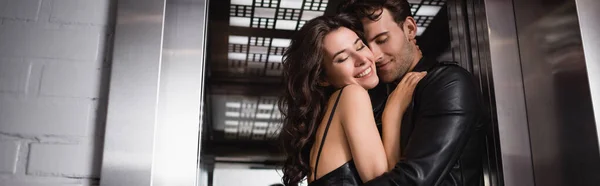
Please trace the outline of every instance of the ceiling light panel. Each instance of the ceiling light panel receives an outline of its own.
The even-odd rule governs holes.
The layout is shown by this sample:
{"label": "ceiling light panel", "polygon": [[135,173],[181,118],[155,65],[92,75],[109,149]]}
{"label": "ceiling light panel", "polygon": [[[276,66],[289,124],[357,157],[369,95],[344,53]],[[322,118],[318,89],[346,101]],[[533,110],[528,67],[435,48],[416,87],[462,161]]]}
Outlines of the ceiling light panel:
{"label": "ceiling light panel", "polygon": [[322,11],[304,11],[302,15],[301,20],[307,21],[322,15],[325,13]]}
{"label": "ceiling light panel", "polygon": [[242,44],[247,45],[249,40],[248,41],[249,37],[247,36],[240,36],[232,35],[228,37],[228,41],[231,44]]}
{"label": "ceiling light panel", "polygon": [[256,7],[254,10],[254,17],[271,18],[271,19],[275,18],[276,9],[270,8],[262,8]]}
{"label": "ceiling light panel", "polygon": [[252,133],[257,134],[262,134],[262,135],[266,134],[266,129],[254,129]]}
{"label": "ceiling light panel", "polygon": [[305,9],[319,11],[325,11],[327,6],[328,0],[305,0],[305,3],[303,8]]}
{"label": "ceiling light panel", "polygon": [[426,29],[426,27],[417,27],[417,35],[422,35]]}
{"label": "ceiling light panel", "polygon": [[252,132],[252,127],[253,121],[242,121],[238,127],[238,138],[243,139],[247,139],[251,136]]}
{"label": "ceiling light panel", "polygon": [[241,108],[241,103],[239,102],[226,102],[226,107],[231,108]]}
{"label": "ceiling light panel", "polygon": [[228,59],[233,60],[246,60],[247,56],[247,54],[245,53],[240,53],[230,52],[232,53],[228,53]]}
{"label": "ceiling light panel", "polygon": [[417,35],[418,36],[422,35],[426,29],[445,4],[446,0],[412,0],[414,1],[409,1],[411,9],[411,12],[418,26]]}
{"label": "ceiling light panel", "polygon": [[237,127],[239,125],[239,121],[237,120],[225,120],[225,126],[233,126]]}
{"label": "ceiling light panel", "polygon": [[298,21],[294,20],[278,20],[275,26],[275,29],[284,30],[296,30],[298,23]]}
{"label": "ceiling light panel", "polygon": [[297,9],[301,9],[302,7],[302,1],[300,0],[280,0],[280,8],[286,8]]}
{"label": "ceiling light panel", "polygon": [[281,115],[277,103],[278,98],[271,96],[254,96],[212,95],[211,98],[212,109],[214,113],[224,113],[222,114],[217,114],[213,119],[213,129],[219,131],[224,131],[224,137],[227,139],[242,139],[261,140],[270,139],[269,136],[273,137],[279,134],[281,123]]}
{"label": "ceiling light panel", "polygon": [[229,111],[227,112],[225,112],[225,117],[232,118],[238,118],[240,117],[240,113],[239,112],[235,112]]}
{"label": "ceiling light panel", "polygon": [[254,127],[261,128],[267,128],[268,126],[268,122],[261,122],[257,121],[256,123],[255,121]]}
{"label": "ceiling light panel", "polygon": [[420,3],[426,5],[440,5],[440,6],[445,4],[446,2],[446,0],[424,0]]}
{"label": "ceiling light panel", "polygon": [[282,61],[283,55],[291,40],[286,38],[251,37],[243,36],[237,36],[233,35],[229,36],[228,61],[228,69],[233,73],[250,74],[264,76],[277,76],[281,75],[281,65],[274,65],[271,63],[281,63]]}
{"label": "ceiling light panel", "polygon": [[255,117],[256,111],[257,100],[253,99],[244,99],[242,103],[242,106],[240,111],[241,115],[239,115],[243,118],[249,118],[251,119]]}
{"label": "ceiling light panel", "polygon": [[238,131],[237,125],[236,127],[229,127],[225,128],[224,132],[227,134],[228,133],[236,135]]}
{"label": "ceiling light panel", "polygon": [[[277,19],[280,20],[297,20],[300,18],[301,10],[299,9],[281,8],[280,8],[278,13],[277,14]],[[303,12],[306,13],[306,11]]]}
{"label": "ceiling light panel", "polygon": [[253,4],[253,0],[231,0],[231,4],[244,5],[251,5]]}
{"label": "ceiling light panel", "polygon": [[255,122],[253,127],[252,134],[252,139],[255,140],[264,140],[267,132],[268,127],[268,123],[266,122]]}
{"label": "ceiling light panel", "polygon": [[271,122],[268,127],[266,133],[267,131],[266,137],[269,139],[276,139],[280,133],[283,124],[280,122]]}
{"label": "ceiling light panel", "polygon": [[266,29],[289,30],[298,30],[306,21],[324,14],[329,0],[307,0],[303,1],[297,0],[256,0],[252,1],[244,0],[232,0],[230,6],[230,17],[229,22],[230,26],[259,28]]}
{"label": "ceiling light panel", "polygon": [[259,110],[273,110],[275,107],[275,105],[273,104],[259,104],[258,107]]}
{"label": "ceiling light panel", "polygon": [[433,16],[437,15],[437,14],[441,8],[441,6],[423,5],[422,4],[414,15],[421,16]]}
{"label": "ceiling light panel", "polygon": [[229,18],[230,22],[230,26],[246,27],[250,27],[251,19],[252,18],[244,17],[231,17]]}
{"label": "ceiling light panel", "polygon": [[433,21],[434,17],[432,16],[414,16],[414,18],[417,24],[417,26],[422,26],[426,27]]}
{"label": "ceiling light panel", "polygon": [[291,39],[274,38],[273,38],[272,42],[272,46],[281,47],[288,47],[290,45],[291,41]]}

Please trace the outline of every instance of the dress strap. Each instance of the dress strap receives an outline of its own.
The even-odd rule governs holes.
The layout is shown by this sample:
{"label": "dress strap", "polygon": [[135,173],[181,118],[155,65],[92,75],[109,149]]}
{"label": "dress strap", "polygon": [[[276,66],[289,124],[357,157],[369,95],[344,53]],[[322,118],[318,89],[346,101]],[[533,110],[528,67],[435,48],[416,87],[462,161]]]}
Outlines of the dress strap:
{"label": "dress strap", "polygon": [[341,88],[340,92],[337,97],[333,108],[330,115],[325,129],[321,143],[319,147],[318,153],[316,159],[315,168],[313,177],[313,181],[316,180],[317,174],[318,165],[321,153],[326,137],[332,120],[337,106],[339,101],[342,94],[342,92],[345,87],[344,87],[342,88]]}

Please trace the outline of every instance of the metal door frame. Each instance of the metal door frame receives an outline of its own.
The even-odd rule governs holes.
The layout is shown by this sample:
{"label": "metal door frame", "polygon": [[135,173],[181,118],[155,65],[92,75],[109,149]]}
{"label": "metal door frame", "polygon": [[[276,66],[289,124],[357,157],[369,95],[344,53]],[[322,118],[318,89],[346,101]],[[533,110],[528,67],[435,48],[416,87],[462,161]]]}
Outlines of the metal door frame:
{"label": "metal door frame", "polygon": [[534,181],[530,142],[524,91],[518,41],[513,6],[513,2],[504,0],[484,0],[487,19],[490,56],[490,61],[496,107],[496,115],[499,138],[499,142],[502,164],[504,185],[527,186],[531,186],[535,185]]}
{"label": "metal door frame", "polygon": [[448,4],[451,31],[453,59],[460,62],[461,66],[473,73],[476,78],[492,118],[488,133],[486,137],[487,147],[487,158],[484,162],[484,184],[493,186],[502,185],[534,186],[532,159],[530,149],[529,132],[519,50],[513,5],[513,1],[499,0],[450,0]]}
{"label": "metal door frame", "polygon": [[600,30],[600,25],[597,20],[600,16],[600,1],[596,0],[575,0],[579,22],[586,64],[587,73],[589,82],[594,113],[598,139],[600,142],[600,52],[600,33],[597,31]]}
{"label": "metal door frame", "polygon": [[101,184],[105,186],[114,185],[197,185],[205,172],[200,170],[199,157],[204,88],[206,27],[208,0],[153,0],[142,2],[134,0],[118,0],[111,77],[102,165]]}

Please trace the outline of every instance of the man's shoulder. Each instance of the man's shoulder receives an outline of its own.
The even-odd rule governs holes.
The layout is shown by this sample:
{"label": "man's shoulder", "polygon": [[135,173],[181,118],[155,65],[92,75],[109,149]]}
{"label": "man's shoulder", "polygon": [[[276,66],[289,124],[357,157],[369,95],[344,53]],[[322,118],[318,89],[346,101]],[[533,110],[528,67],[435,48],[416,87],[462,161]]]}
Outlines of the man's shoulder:
{"label": "man's shoulder", "polygon": [[453,73],[459,73],[465,75],[470,75],[471,73],[467,71],[467,70],[460,66],[458,62],[452,61],[441,61],[432,69],[441,69],[445,70],[443,71],[444,75],[446,73],[452,74]]}
{"label": "man's shoulder", "polygon": [[[480,110],[479,100],[481,96],[477,87],[474,76],[468,71],[457,64],[445,64],[441,63],[430,70],[427,75],[424,83],[419,89],[420,97],[429,102],[444,103],[452,103],[450,104],[445,104],[445,106],[458,105],[462,105],[463,109],[468,110]],[[431,104],[437,106],[441,105]]]}
{"label": "man's shoulder", "polygon": [[441,61],[433,68],[429,71],[428,72],[428,76],[430,75],[432,78],[429,80],[438,81],[471,81],[473,80],[473,76],[470,72],[463,68],[464,67],[459,66],[457,62],[449,61]]}

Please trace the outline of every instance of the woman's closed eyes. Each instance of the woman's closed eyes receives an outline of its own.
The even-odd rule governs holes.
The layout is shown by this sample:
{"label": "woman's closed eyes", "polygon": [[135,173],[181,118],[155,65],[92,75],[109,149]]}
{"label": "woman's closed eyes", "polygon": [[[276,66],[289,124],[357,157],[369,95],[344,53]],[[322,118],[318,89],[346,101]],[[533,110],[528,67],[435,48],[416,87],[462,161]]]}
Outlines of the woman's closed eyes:
{"label": "woman's closed eyes", "polygon": [[[360,44],[356,47],[356,51],[360,51],[364,49],[367,46],[364,43],[360,42],[356,44]],[[340,63],[345,61],[350,57],[348,56],[343,56],[339,59],[335,61],[338,63]]]}

